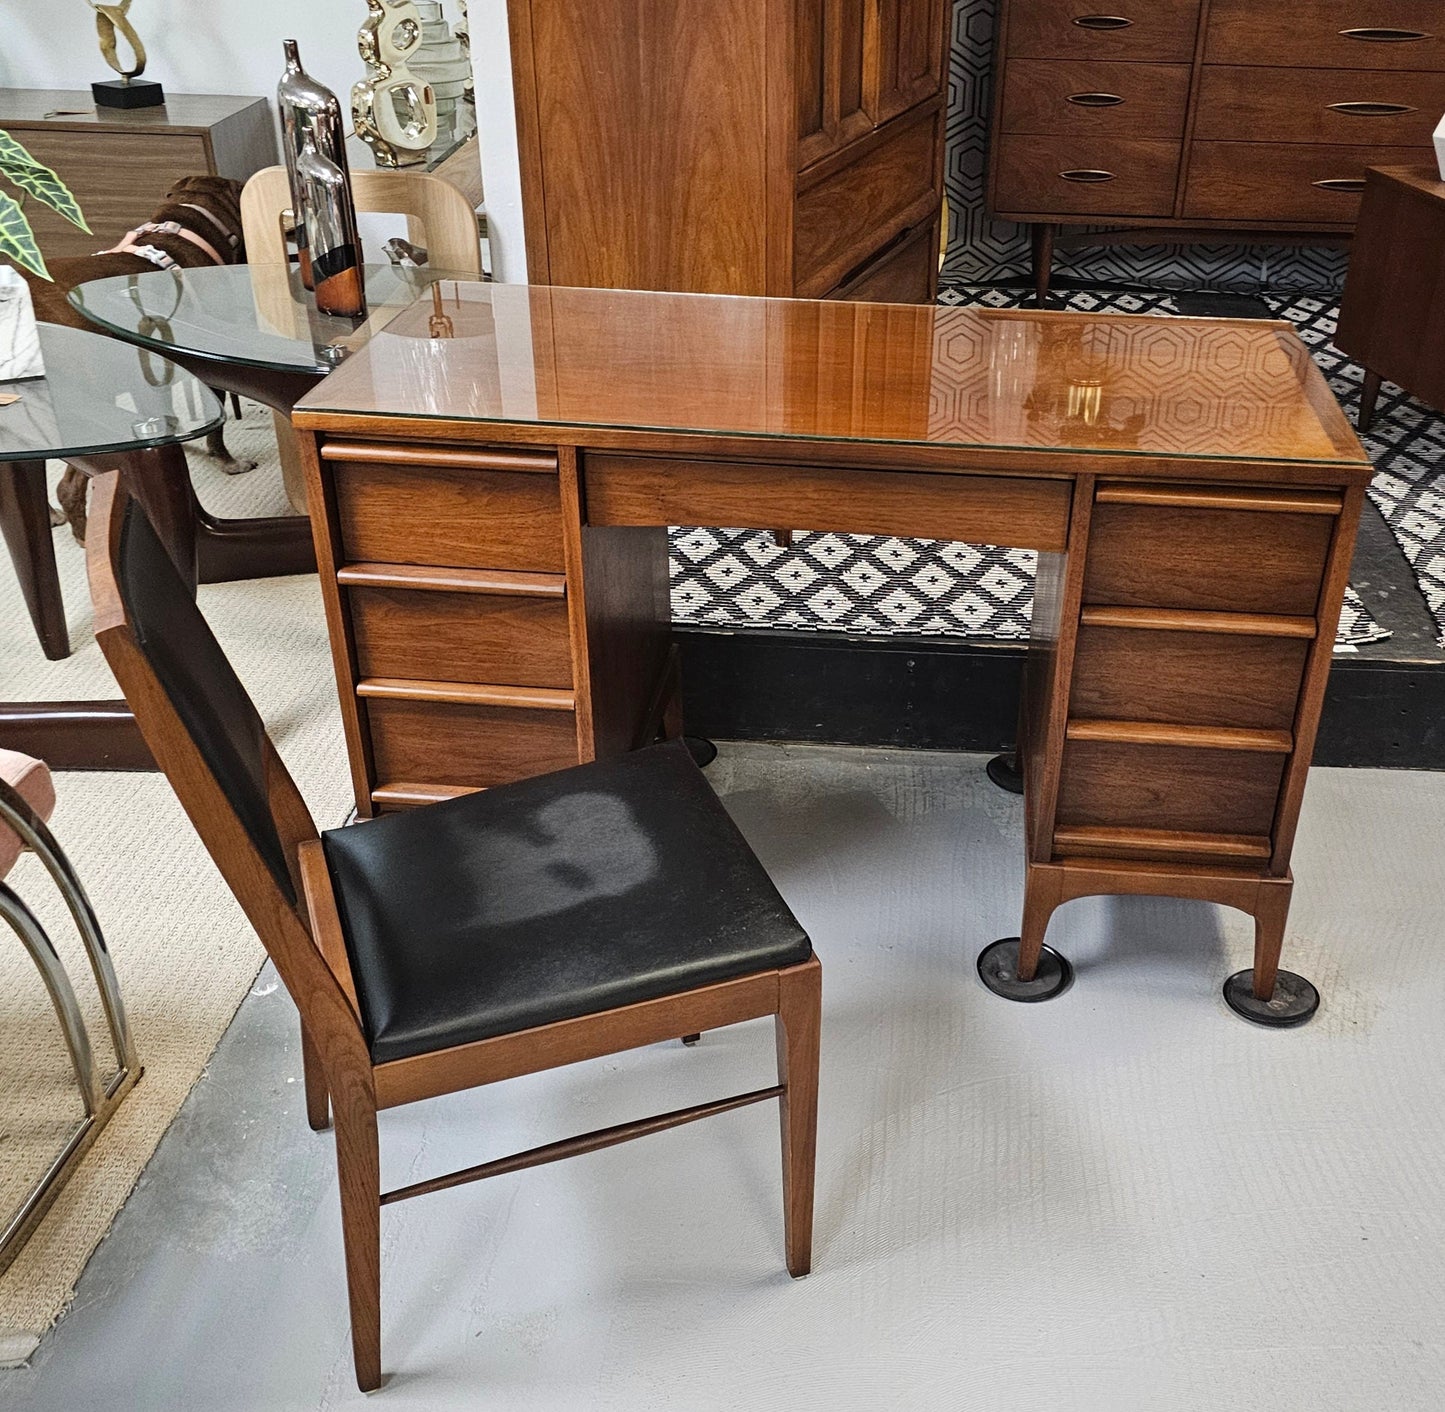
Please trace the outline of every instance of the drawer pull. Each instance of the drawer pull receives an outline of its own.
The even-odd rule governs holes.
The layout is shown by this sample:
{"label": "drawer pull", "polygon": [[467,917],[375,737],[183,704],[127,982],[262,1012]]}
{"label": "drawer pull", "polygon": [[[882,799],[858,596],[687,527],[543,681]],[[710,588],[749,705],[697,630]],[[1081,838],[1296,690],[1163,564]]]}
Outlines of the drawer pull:
{"label": "drawer pull", "polygon": [[1115,94],[1100,92],[1083,92],[1066,96],[1066,101],[1080,106],[1091,107],[1110,107],[1120,105],[1125,101],[1123,97]]}
{"label": "drawer pull", "polygon": [[1354,193],[1363,192],[1365,185],[1365,178],[1335,178],[1317,180],[1311,183],[1315,187],[1329,191],[1344,193]]}
{"label": "drawer pull", "polygon": [[1402,29],[1365,27],[1343,30],[1338,33],[1348,39],[1370,42],[1412,42],[1432,38],[1430,34],[1424,32]]}
{"label": "drawer pull", "polygon": [[1417,111],[1414,107],[1405,104],[1384,102],[1362,101],[1348,101],[1326,105],[1329,109],[1346,115],[1366,117],[1376,117],[1398,115]]}
{"label": "drawer pull", "polygon": [[1094,184],[1106,182],[1115,179],[1115,173],[1096,169],[1071,169],[1058,173],[1061,178],[1068,181],[1085,184]]}
{"label": "drawer pull", "polygon": [[1126,17],[1106,15],[1085,15],[1074,18],[1073,22],[1076,26],[1096,31],[1116,31],[1132,26],[1134,22]]}

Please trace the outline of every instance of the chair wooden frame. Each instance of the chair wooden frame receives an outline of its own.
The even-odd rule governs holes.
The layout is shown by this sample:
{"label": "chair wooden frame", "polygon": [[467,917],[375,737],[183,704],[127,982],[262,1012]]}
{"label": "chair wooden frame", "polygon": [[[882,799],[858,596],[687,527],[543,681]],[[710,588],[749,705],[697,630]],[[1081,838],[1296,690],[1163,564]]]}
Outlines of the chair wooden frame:
{"label": "chair wooden frame", "polygon": [[[808,1274],[811,1258],[822,970],[816,957],[795,966],[766,970],[655,999],[377,1065],[369,1054],[331,881],[313,818],[268,735],[262,738],[266,791],[300,907],[285,896],[183,722],[138,642],[119,588],[117,566],[127,493],[114,473],[97,479],[87,555],[97,639],[160,766],[270,956],[300,1012],[308,1122],[321,1131],[333,1115],[357,1384],[364,1392],[380,1387],[380,1213],[382,1205],[611,1145],[770,1098],[780,1100],[786,1265],[793,1277]],[[770,1015],[775,1018],[778,1082],[772,1086],[574,1137],[389,1192],[380,1190],[378,1110]]]}
{"label": "chair wooden frame", "polygon": [[[483,276],[477,213],[464,193],[445,179],[424,173],[354,170],[351,174],[353,195],[358,212],[397,214],[407,217],[409,240],[427,245],[429,265],[458,275],[479,279]],[[285,167],[275,166],[260,170],[247,181],[241,196],[242,227],[250,264],[286,264],[288,256],[283,232],[292,199]]]}

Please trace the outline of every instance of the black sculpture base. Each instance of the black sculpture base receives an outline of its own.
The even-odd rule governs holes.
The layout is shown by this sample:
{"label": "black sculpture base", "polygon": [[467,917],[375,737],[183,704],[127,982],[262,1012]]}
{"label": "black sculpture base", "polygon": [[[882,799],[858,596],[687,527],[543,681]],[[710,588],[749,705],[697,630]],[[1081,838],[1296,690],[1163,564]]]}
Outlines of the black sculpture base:
{"label": "black sculpture base", "polygon": [[97,106],[115,109],[134,109],[163,106],[165,102],[164,89],[158,81],[138,79],[128,80],[112,80],[92,83],[91,87],[94,100]]}
{"label": "black sculpture base", "polygon": [[1020,795],[1024,794],[1024,782],[1016,753],[996,755],[989,761],[986,767],[988,778],[998,787],[1008,792]]}
{"label": "black sculpture base", "polygon": [[1073,968],[1067,959],[1046,945],[1042,947],[1034,978],[1026,983],[1018,978],[1019,937],[1011,937],[994,942],[981,952],[977,961],[978,975],[987,989],[1003,998],[1017,1002],[1030,1003],[1052,999],[1066,990],[1073,980]]}
{"label": "black sculpture base", "polygon": [[1320,1004],[1320,995],[1315,986],[1305,978],[1285,970],[1278,971],[1274,990],[1269,1000],[1261,1001],[1253,993],[1253,970],[1244,970],[1230,976],[1223,986],[1224,999],[1232,1011],[1247,1020],[1263,1026],[1285,1028],[1304,1024],[1315,1014]]}

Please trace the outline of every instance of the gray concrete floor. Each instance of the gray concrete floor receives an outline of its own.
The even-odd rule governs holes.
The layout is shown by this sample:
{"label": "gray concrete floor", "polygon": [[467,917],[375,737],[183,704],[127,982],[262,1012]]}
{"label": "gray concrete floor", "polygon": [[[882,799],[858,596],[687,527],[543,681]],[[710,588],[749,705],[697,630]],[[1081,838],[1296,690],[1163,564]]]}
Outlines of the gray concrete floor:
{"label": "gray concrete floor", "polygon": [[[1445,1118],[1444,775],[1316,770],[1305,804],[1286,963],[1320,984],[1325,1006],[1302,1031],[1252,1029],[1223,1008],[1219,984],[1250,959],[1248,921],[1205,905],[1146,899],[1081,900],[1058,912],[1049,939],[1077,964],[1075,987],[1050,1005],[1012,1006],[981,990],[972,959],[985,943],[1016,931],[1022,869],[1020,803],[983,782],[981,757],[796,747],[728,746],[710,776],[814,938],[824,965],[823,1080],[814,1274],[795,1283],[783,1273],[776,1119],[761,1106],[605,1152],[389,1208],[383,1218],[383,1405],[393,1409],[916,1408],[1117,1412],[1121,1409],[1437,1409],[1445,1405]],[[267,970],[83,1278],[75,1304],[26,1368],[0,1374],[0,1406],[13,1409],[329,1409],[360,1404],[350,1364],[331,1142],[304,1126],[293,1010]],[[388,1186],[623,1118],[770,1081],[771,1030],[755,1023],[708,1035],[695,1051],[671,1044],[383,1115],[383,1177]]]}

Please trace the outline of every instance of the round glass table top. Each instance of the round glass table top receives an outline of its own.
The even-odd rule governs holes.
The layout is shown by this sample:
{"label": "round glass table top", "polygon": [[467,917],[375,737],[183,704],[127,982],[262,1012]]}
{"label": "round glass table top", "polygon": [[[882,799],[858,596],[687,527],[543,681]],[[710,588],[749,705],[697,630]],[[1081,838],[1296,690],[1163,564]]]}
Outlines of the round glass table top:
{"label": "round glass table top", "polygon": [[71,290],[70,301],[88,320],[130,342],[195,359],[242,365],[280,373],[323,376],[427,291],[435,281],[470,277],[427,267],[368,265],[364,271],[368,315],[358,320],[319,314],[312,294],[303,288],[296,267],[276,264],[241,264],[152,271],[91,281]]}
{"label": "round glass table top", "polygon": [[225,417],[214,394],[196,378],[162,356],[86,330],[42,323],[38,326],[46,372],[44,377],[0,383],[0,402],[13,395],[17,400],[0,405],[0,461],[8,462],[99,455],[187,441],[220,427]]}

